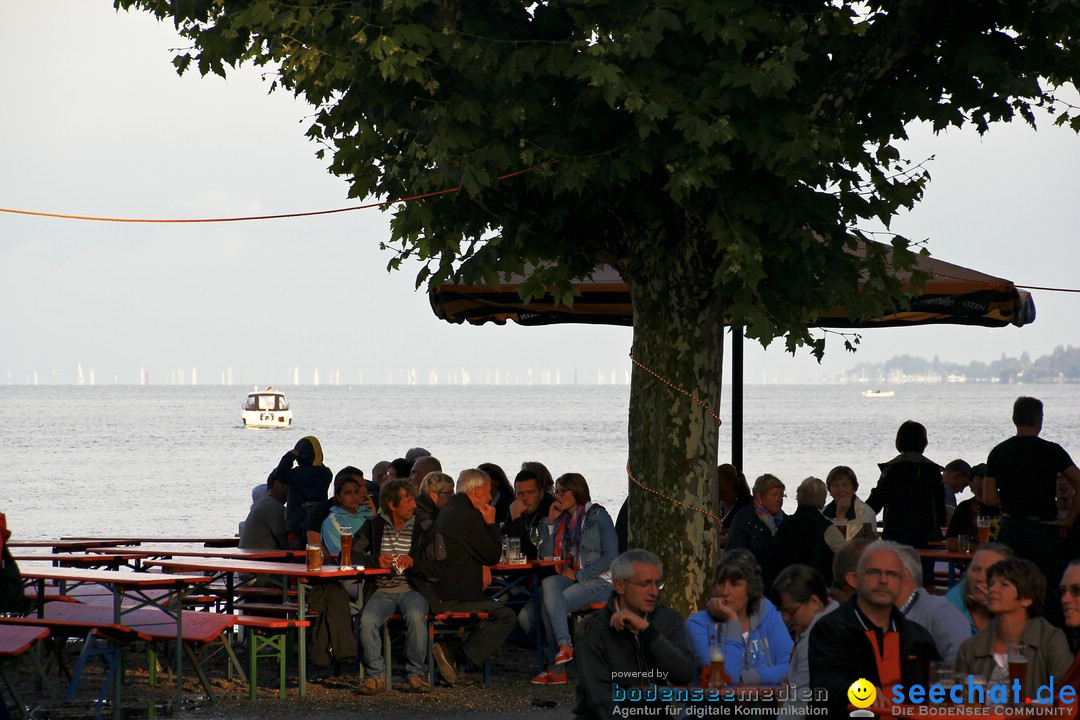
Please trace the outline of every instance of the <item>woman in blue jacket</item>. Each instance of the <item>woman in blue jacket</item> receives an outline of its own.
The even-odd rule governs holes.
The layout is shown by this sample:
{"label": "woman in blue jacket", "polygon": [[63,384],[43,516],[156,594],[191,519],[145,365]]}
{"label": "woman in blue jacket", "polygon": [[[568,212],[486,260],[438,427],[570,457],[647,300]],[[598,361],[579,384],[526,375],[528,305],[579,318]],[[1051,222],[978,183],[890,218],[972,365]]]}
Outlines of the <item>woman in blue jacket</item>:
{"label": "woman in blue jacket", "polygon": [[[559,574],[546,577],[541,584],[543,626],[547,649],[556,651],[548,669],[531,680],[535,684],[564,684],[566,680],[565,664],[573,660],[573,649],[570,636],[568,614],[585,608],[594,603],[607,603],[612,592],[610,565],[617,555],[617,538],[611,517],[602,506],[592,503],[588,485],[584,477],[577,473],[567,473],[558,478],[555,484],[555,500],[549,509],[547,523],[543,526],[539,552],[540,557],[558,556],[570,562]],[[533,628],[533,605],[529,602],[519,615],[519,622],[526,633]]]}
{"label": "woman in blue jacket", "polygon": [[714,574],[714,593],[707,603],[706,609],[692,615],[687,622],[687,633],[696,659],[701,668],[710,664],[709,649],[720,628],[725,659],[725,671],[735,685],[780,685],[788,674],[793,642],[780,614],[772,603],[765,597],[760,565],[751,552],[742,548],[724,552]]}

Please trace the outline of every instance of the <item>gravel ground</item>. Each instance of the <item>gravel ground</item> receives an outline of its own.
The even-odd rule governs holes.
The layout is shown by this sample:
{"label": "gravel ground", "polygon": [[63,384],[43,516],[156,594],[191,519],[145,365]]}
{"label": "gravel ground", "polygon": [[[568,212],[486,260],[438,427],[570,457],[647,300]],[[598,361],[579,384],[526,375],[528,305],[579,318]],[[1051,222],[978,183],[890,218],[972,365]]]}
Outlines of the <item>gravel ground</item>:
{"label": "gravel ground", "polygon": [[[371,698],[354,694],[360,683],[357,676],[329,675],[309,679],[307,695],[302,701],[298,696],[295,671],[289,675],[286,699],[277,698],[276,663],[260,663],[258,700],[248,700],[248,684],[224,677],[224,663],[218,658],[210,660],[210,674],[216,700],[210,703],[190,668],[185,665],[185,690],[182,714],[176,712],[174,683],[166,678],[155,687],[149,687],[143,652],[133,652],[129,660],[128,682],[122,692],[123,717],[136,718],[183,716],[197,718],[273,718],[314,717],[320,720],[354,720],[358,717],[491,720],[513,717],[528,720],[549,720],[572,717],[575,678],[571,664],[569,684],[558,686],[536,686],[527,682],[536,671],[533,651],[508,645],[491,661],[491,684],[480,684],[478,675],[469,685],[437,686],[430,695],[401,692],[404,681],[403,666],[395,666],[395,689]],[[94,718],[94,701],[104,679],[103,670],[88,666],[76,700],[66,704],[63,699],[65,680],[54,662],[47,670],[56,687],[36,693],[30,663],[23,662],[17,675],[18,685],[33,718]],[[66,653],[68,665],[73,668],[76,660],[72,651]]]}

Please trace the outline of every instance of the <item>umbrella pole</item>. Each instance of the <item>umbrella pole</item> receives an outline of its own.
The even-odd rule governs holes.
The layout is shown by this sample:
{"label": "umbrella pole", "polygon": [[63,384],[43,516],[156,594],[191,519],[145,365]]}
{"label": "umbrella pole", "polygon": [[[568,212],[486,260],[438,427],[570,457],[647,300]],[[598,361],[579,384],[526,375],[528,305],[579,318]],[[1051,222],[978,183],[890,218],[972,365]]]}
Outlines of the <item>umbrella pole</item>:
{"label": "umbrella pole", "polygon": [[743,330],[741,326],[731,326],[732,340],[731,384],[732,388],[731,437],[731,464],[739,470],[744,472],[743,463],[743,389],[744,381]]}

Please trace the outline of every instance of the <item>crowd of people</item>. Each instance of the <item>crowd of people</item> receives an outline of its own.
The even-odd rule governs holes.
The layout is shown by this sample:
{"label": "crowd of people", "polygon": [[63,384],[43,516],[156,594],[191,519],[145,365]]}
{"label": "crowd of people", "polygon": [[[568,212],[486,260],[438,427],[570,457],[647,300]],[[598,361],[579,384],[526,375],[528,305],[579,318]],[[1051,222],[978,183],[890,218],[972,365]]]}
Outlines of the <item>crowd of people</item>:
{"label": "crowd of people", "polygon": [[[366,584],[357,626],[365,678],[359,693],[376,695],[387,689],[381,627],[394,612],[406,621],[406,690],[428,693],[426,616],[430,611],[483,613],[463,642],[438,642],[430,649],[443,680],[454,685],[484,664],[515,632],[542,638],[548,667],[530,681],[537,684],[566,684],[568,664],[576,663],[578,716],[610,717],[620,704],[617,688],[644,684],[647,678],[681,686],[696,684],[718,651],[724,657],[728,684],[822,689],[825,696],[792,696],[780,713],[797,715],[808,700],[825,704],[836,717],[847,711],[847,687],[864,677],[887,699],[890,687],[929,682],[932,661],[992,682],[1008,677],[1009,652],[1026,654],[1026,696],[1052,675],[1060,683],[1079,675],[1064,630],[1080,627],[1080,571],[1070,530],[1080,510],[1075,498],[1080,472],[1064,449],[1041,438],[1042,404],[1022,396],[1014,405],[1015,436],[1001,443],[975,468],[960,459],[941,466],[924,456],[928,441],[924,426],[908,420],[896,432],[896,456],[880,465],[881,477],[864,501],[858,497],[859,481],[851,467],[837,466],[822,480],[808,477],[796,487],[797,511],[784,513],[785,483],[763,473],[752,485],[731,464],[718,467],[719,530],[725,542],[699,611],[685,619],[661,604],[662,566],[657,556],[645,549],[626,549],[625,506],[616,524],[608,510],[592,501],[587,480],[574,472],[555,477],[542,463],[524,462],[512,482],[500,466],[487,463],[460,472],[455,481],[428,451],[415,447],[402,458],[376,463],[369,478],[351,465],[334,475],[323,466],[321,447],[314,436],[301,439],[257,490],[241,534],[241,548],[318,544],[328,560],[350,550],[352,562],[394,570]],[[516,538],[525,558],[562,557],[568,564],[533,588],[541,603],[496,601],[487,593],[506,538]],[[955,548],[961,539],[975,546],[962,581],[943,595],[935,593],[934,565],[917,552],[938,544]],[[355,662],[357,643],[339,629],[321,635],[327,661]],[[604,608],[585,617],[574,634],[570,617],[602,603]],[[352,549],[338,547],[341,527],[352,527]],[[973,497],[957,504],[956,495],[971,487]],[[1061,579],[1061,594],[1046,590]],[[341,621],[352,627],[347,608]]]}

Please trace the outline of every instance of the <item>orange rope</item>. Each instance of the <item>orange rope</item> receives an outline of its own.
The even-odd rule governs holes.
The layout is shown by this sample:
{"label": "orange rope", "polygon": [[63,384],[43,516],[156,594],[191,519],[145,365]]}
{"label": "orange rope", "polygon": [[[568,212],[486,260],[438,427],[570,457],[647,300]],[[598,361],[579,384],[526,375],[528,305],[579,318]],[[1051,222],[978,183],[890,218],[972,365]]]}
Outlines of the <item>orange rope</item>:
{"label": "orange rope", "polygon": [[[722,518],[707,510],[685,503],[646,484],[635,477],[631,470],[629,462],[627,460],[626,471],[631,482],[646,491],[664,499],[683,509],[702,514],[718,523],[722,523]],[[703,401],[691,393],[678,387],[659,374],[636,359],[632,352],[629,356],[633,363],[669,388],[688,397],[703,408],[718,424],[722,424],[721,418]]]}
{"label": "orange rope", "polygon": [[[457,187],[401,198],[337,209],[256,216],[181,219],[125,218],[88,216],[80,215],[21,210],[0,207],[0,212],[21,215],[74,220],[119,223],[214,223],[267,220],[334,214],[420,200],[457,192],[462,189]],[[532,171],[536,168],[529,168],[499,176],[497,180],[506,180]]]}
{"label": "orange rope", "polygon": [[718,414],[711,410],[707,404],[691,393],[678,387],[636,359],[632,353],[629,356],[633,363],[652,376],[670,388],[688,397],[703,408],[718,424],[722,424],[722,421]]}

